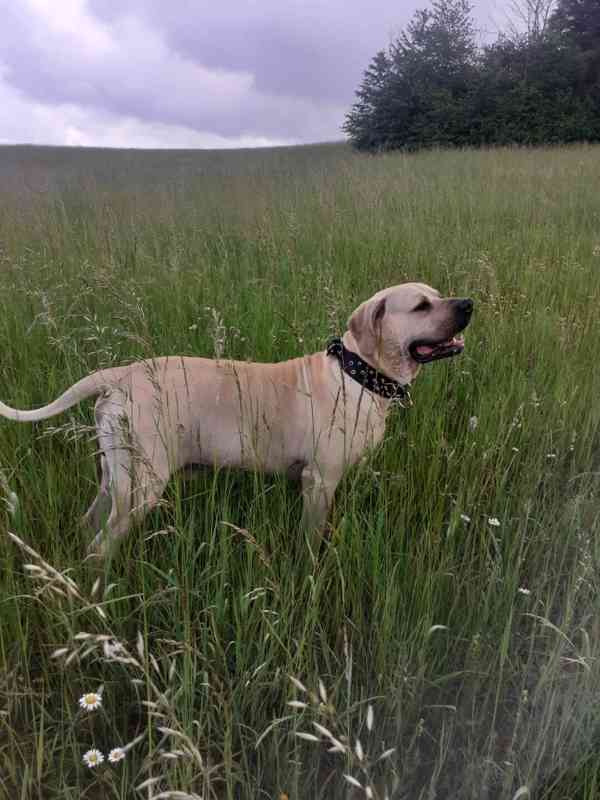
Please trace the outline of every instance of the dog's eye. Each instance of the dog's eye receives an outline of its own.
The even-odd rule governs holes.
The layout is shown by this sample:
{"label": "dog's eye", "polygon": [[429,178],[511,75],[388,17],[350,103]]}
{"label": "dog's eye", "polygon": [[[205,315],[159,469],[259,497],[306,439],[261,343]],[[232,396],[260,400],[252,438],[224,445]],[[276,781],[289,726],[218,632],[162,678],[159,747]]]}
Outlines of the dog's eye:
{"label": "dog's eye", "polygon": [[412,309],[412,311],[425,311],[430,310],[432,306],[431,305],[430,301],[426,299],[423,299],[417,306]]}

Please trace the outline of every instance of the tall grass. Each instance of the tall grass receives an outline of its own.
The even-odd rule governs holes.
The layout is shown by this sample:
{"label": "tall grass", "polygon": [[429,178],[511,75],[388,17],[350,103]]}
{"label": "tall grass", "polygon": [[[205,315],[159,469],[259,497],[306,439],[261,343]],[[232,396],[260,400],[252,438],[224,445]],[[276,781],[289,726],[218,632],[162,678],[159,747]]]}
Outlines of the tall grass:
{"label": "tall grass", "polygon": [[[275,361],[321,349],[360,301],[386,286],[415,278],[477,302],[463,357],[427,367],[414,385],[414,408],[393,413],[384,444],[340,485],[331,517],[332,535],[314,564],[299,527],[298,490],[287,480],[219,470],[172,482],[162,504],[127,541],[101,588],[82,561],[87,541],[77,522],[96,492],[90,406],[33,427],[0,421],[0,461],[8,504],[1,512],[0,639],[0,794],[8,797],[401,798],[597,798],[600,785],[598,571],[600,372],[595,366],[600,330],[600,149],[588,147],[365,157],[334,146],[231,153],[143,153],[0,148],[0,343],[0,397],[17,408],[43,404],[94,368],[158,354],[215,354]],[[121,762],[87,768],[82,754],[132,744]],[[102,708],[81,711],[78,698],[102,686]]]}

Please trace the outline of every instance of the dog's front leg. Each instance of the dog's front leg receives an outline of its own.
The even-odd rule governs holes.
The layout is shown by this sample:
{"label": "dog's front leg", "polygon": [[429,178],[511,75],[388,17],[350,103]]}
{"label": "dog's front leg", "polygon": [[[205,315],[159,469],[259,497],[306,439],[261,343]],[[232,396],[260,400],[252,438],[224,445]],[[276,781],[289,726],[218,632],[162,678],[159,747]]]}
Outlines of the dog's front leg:
{"label": "dog's front leg", "polygon": [[305,467],[302,472],[302,489],[303,503],[302,530],[306,532],[309,538],[309,543],[314,556],[318,552],[331,503],[341,475],[337,474],[329,474],[325,472],[316,464],[312,464]]}

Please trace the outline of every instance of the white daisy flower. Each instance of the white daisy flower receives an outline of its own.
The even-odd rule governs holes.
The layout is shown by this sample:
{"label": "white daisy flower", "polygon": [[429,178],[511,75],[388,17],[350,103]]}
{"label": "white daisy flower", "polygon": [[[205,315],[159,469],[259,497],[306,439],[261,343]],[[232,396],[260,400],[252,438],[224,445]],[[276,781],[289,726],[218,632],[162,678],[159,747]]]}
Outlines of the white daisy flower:
{"label": "white daisy flower", "polygon": [[103,754],[99,750],[95,749],[91,749],[85,753],[83,757],[84,762],[89,768],[93,768],[103,763],[104,759]]}
{"label": "white daisy flower", "polygon": [[472,520],[471,519],[467,514],[461,513],[460,516],[460,518],[463,522],[468,523]]}
{"label": "white daisy flower", "polygon": [[493,527],[499,527],[501,523],[500,522],[498,518],[494,517],[489,517],[488,520],[489,525]]}
{"label": "white daisy flower", "polygon": [[90,692],[83,695],[79,700],[79,704],[81,708],[87,711],[91,711],[96,710],[101,707],[102,703],[102,694],[95,692]]}
{"label": "white daisy flower", "polygon": [[108,755],[108,760],[112,763],[116,763],[125,758],[125,750],[120,747],[116,747],[111,750]]}
{"label": "white daisy flower", "polygon": [[518,590],[518,592],[524,595],[529,596],[531,593],[531,591],[525,587],[519,587]]}

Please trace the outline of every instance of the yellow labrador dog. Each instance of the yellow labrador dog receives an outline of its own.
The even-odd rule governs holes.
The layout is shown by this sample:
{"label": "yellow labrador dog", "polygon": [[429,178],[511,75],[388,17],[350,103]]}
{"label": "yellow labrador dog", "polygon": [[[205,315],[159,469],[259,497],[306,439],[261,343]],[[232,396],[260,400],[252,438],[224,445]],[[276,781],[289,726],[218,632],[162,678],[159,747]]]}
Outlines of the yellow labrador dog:
{"label": "yellow labrador dog", "polygon": [[87,398],[96,396],[95,416],[101,469],[101,490],[83,519],[96,532],[89,551],[102,557],[110,553],[112,544],[125,536],[132,522],[139,520],[159,501],[172,472],[191,465],[225,466],[284,473],[302,479],[303,525],[316,532],[325,524],[330,503],[344,470],[383,438],[387,411],[393,401],[403,397],[424,363],[461,353],[465,344],[458,334],[468,325],[474,304],[470,299],[442,298],[438,292],[423,283],[408,283],[381,290],[352,313],[348,330],[325,351],[273,364],[168,356],[95,372],[76,383],[55,401],[37,410],[19,411],[0,403],[0,414],[12,420],[32,422],[52,417]]}

